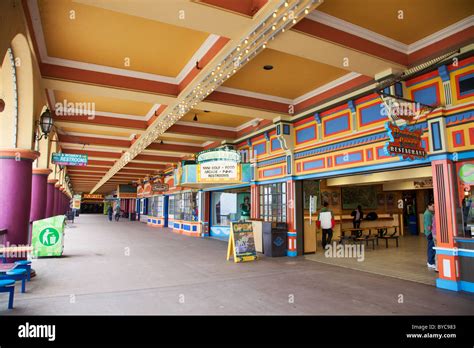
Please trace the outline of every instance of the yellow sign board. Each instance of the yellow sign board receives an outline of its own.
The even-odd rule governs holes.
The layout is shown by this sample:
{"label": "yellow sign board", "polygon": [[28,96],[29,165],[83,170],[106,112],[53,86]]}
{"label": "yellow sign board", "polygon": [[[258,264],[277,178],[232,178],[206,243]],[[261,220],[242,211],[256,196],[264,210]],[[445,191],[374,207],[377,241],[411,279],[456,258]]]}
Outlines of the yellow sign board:
{"label": "yellow sign board", "polygon": [[252,222],[231,222],[231,228],[228,245],[227,260],[229,260],[233,255],[234,262],[238,262],[253,261],[257,259],[254,236],[253,231]]}

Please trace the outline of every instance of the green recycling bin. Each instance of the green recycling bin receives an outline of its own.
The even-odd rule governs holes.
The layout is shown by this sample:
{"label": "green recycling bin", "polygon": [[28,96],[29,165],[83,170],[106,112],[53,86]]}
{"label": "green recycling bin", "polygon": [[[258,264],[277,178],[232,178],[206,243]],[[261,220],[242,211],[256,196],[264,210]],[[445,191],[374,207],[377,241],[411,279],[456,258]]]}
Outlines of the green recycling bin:
{"label": "green recycling bin", "polygon": [[61,256],[63,252],[64,242],[64,237],[65,215],[58,215],[50,218],[34,221],[32,229],[32,246],[33,248],[32,253],[33,257]]}

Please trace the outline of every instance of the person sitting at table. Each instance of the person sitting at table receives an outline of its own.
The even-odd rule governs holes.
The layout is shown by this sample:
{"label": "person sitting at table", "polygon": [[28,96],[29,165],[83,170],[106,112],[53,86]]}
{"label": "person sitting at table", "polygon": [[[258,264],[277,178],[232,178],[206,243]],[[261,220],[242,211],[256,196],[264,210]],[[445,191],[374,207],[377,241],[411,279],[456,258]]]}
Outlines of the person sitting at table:
{"label": "person sitting at table", "polygon": [[324,200],[323,206],[319,214],[317,224],[322,230],[322,246],[324,250],[326,245],[330,245],[333,233],[333,228],[335,224],[334,217],[332,211],[328,207],[328,202]]}
{"label": "person sitting at table", "polygon": [[352,211],[351,215],[353,218],[353,228],[360,228],[360,224],[362,219],[363,219],[363,214],[362,210],[361,205],[358,205],[356,209],[353,211]]}

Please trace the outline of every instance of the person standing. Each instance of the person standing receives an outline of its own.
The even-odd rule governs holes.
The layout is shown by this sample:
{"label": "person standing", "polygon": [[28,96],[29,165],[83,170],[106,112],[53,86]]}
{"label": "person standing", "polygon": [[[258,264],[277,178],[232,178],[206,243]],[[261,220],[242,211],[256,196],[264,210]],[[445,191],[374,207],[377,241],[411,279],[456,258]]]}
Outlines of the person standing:
{"label": "person standing", "polygon": [[115,208],[115,221],[119,222],[117,221],[119,221],[121,211],[120,206],[118,203]]}
{"label": "person standing", "polygon": [[317,221],[318,226],[322,229],[322,246],[325,250],[326,245],[330,244],[332,239],[333,232],[333,228],[335,223],[332,211],[328,208],[329,202],[325,201],[321,210],[318,217],[318,223]]}
{"label": "person standing", "polygon": [[251,210],[250,204],[250,200],[248,196],[247,195],[244,199],[244,201],[241,205],[240,207],[241,209],[241,220],[249,220],[250,218],[250,208]]}
{"label": "person standing", "polygon": [[109,221],[112,221],[113,211],[113,209],[111,205],[109,205],[107,211]]}
{"label": "person standing", "polygon": [[436,270],[435,259],[434,241],[433,234],[433,221],[434,203],[430,202],[427,207],[424,213],[424,233],[427,239],[427,265],[429,269]]}
{"label": "person standing", "polygon": [[361,205],[358,205],[356,209],[351,213],[351,216],[353,216],[353,228],[360,228],[361,221],[363,218],[363,214],[362,210]]}

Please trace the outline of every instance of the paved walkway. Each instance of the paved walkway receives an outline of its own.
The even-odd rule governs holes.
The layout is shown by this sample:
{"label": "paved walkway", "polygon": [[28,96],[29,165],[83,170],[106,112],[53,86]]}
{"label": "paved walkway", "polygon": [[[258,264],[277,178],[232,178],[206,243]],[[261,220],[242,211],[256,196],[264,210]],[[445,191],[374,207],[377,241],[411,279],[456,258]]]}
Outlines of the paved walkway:
{"label": "paved walkway", "polygon": [[15,310],[7,311],[7,294],[0,294],[0,315],[9,314],[29,315],[44,314],[249,314],[313,314],[317,315],[334,314],[474,314],[474,295],[441,290],[432,286],[310,261],[302,257],[294,258],[262,258],[258,261],[236,264],[225,260],[227,244],[217,240],[187,237],[173,233],[169,230],[149,227],[142,223],[125,221],[109,222],[101,215],[81,215],[73,226],[66,230],[64,258],[44,258],[33,261],[33,267],[38,274],[27,286],[27,294],[15,293]]}

